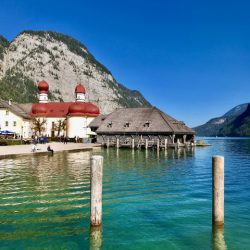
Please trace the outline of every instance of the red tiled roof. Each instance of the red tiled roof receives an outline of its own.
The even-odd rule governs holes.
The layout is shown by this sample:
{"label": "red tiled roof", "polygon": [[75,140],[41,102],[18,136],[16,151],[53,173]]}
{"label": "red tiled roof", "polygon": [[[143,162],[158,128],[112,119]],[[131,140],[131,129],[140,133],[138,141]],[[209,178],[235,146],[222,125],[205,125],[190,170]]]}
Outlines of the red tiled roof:
{"label": "red tiled roof", "polygon": [[[70,102],[54,102],[52,103],[36,103],[32,104],[32,109],[31,107],[30,115],[33,117],[37,117],[41,116],[46,117],[66,117],[67,115],[74,116],[85,116],[83,115],[90,116],[98,116],[99,114],[100,113],[96,111],[99,110],[97,106],[93,104],[88,102],[84,103]],[[84,112],[80,112],[72,113],[74,112],[69,113],[69,108],[72,103],[74,107],[75,106],[80,105],[78,106],[84,107]],[[95,112],[92,111],[95,110]]]}
{"label": "red tiled roof", "polygon": [[90,116],[94,116],[94,117],[99,115],[100,113],[99,108],[95,105],[91,103],[81,102],[75,102],[69,106],[69,110],[68,115],[71,116],[80,116],[85,115]]}

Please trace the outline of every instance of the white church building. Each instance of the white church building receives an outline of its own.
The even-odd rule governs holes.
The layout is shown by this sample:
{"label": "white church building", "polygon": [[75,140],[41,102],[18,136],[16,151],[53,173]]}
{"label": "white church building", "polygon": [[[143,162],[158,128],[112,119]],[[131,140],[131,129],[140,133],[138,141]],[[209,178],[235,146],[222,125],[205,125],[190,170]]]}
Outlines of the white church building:
{"label": "white church building", "polygon": [[34,103],[30,105],[26,104],[20,104],[4,101],[0,101],[0,131],[8,131],[16,133],[24,138],[28,138],[35,134],[44,135],[48,137],[67,136],[70,138],[78,137],[79,138],[88,138],[91,133],[92,133],[89,127],[91,121],[100,114],[99,108],[94,104],[85,100],[85,89],[83,85],[79,83],[75,88],[75,102],[49,102],[48,99],[49,84],[44,80],[38,83],[39,95],[39,103]]}

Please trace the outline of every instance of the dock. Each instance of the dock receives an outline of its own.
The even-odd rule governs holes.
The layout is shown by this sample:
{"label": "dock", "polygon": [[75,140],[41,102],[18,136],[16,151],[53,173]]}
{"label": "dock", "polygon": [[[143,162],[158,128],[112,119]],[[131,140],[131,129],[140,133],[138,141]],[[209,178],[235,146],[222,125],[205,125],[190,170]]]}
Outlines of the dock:
{"label": "dock", "polygon": [[176,143],[170,142],[169,143],[167,139],[162,140],[158,139],[148,140],[150,139],[136,139],[132,138],[120,139],[122,138],[110,139],[108,138],[102,142],[102,146],[108,148],[108,147],[125,148],[131,148],[146,149],[155,148],[159,149],[176,148],[187,147],[191,147],[196,146],[190,142],[182,143],[178,141]]}

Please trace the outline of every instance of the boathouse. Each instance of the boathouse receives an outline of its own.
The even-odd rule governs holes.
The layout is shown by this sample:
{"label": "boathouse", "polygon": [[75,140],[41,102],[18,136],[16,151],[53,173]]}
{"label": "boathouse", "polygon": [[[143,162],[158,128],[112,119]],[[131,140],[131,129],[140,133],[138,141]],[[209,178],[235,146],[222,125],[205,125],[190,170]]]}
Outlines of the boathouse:
{"label": "boathouse", "polygon": [[194,140],[195,131],[186,126],[184,122],[179,121],[161,111],[155,107],[150,108],[120,108],[106,116],[100,116],[94,119],[89,125],[92,131],[95,131],[97,135],[97,142],[105,146],[128,147],[143,147],[147,148],[156,146],[157,148],[164,147],[171,147],[191,145]]}

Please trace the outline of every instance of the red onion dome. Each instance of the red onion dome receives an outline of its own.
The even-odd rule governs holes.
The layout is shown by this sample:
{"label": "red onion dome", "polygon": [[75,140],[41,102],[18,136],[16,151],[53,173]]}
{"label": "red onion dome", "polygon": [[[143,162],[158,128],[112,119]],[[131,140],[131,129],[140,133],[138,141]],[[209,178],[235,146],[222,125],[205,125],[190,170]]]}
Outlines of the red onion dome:
{"label": "red onion dome", "polygon": [[85,87],[80,83],[76,85],[78,86],[75,87],[75,93],[84,93],[85,95]]}
{"label": "red onion dome", "polygon": [[35,103],[37,104],[33,104],[32,107],[31,111],[31,115],[38,116],[45,116],[47,112],[47,109],[46,104],[42,103]]}
{"label": "red onion dome", "polygon": [[71,116],[98,116],[100,113],[99,108],[95,105],[91,103],[90,103],[77,102],[73,103],[69,106],[68,115]]}
{"label": "red onion dome", "polygon": [[47,82],[43,80],[38,83],[38,87],[39,91],[43,93],[47,93],[49,88],[49,86]]}

